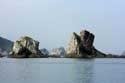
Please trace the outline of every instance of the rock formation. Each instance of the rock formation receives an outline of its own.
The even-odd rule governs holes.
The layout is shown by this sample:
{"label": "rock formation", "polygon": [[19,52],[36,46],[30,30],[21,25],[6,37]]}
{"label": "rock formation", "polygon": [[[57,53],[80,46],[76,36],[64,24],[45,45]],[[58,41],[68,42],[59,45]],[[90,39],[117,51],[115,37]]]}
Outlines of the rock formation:
{"label": "rock formation", "polygon": [[20,58],[36,58],[43,57],[43,56],[39,49],[39,42],[27,36],[23,36],[25,37],[22,37],[18,40],[14,42],[12,50],[10,54],[11,54],[11,57]]}
{"label": "rock formation", "polygon": [[40,50],[43,55],[49,55],[49,51],[45,48],[41,49]]}
{"label": "rock formation", "polygon": [[67,53],[67,57],[74,57],[79,58],[83,57],[87,58],[96,57],[104,57],[105,55],[105,54],[97,50],[93,45],[95,36],[93,36],[95,35],[86,30],[82,30],[80,33],[80,35],[77,35],[74,31],[71,39],[71,40],[68,47]]}
{"label": "rock formation", "polygon": [[61,48],[56,48],[52,49],[51,54],[50,52],[50,57],[65,57],[66,53],[65,49],[63,48],[65,47],[59,47]]}
{"label": "rock formation", "polygon": [[1,37],[0,38],[0,49],[4,51],[10,52],[13,46],[13,42],[5,38]]}
{"label": "rock formation", "polygon": [[8,56],[10,51],[11,51],[13,44],[13,42],[5,38],[1,37],[0,38],[0,57],[7,57]]}

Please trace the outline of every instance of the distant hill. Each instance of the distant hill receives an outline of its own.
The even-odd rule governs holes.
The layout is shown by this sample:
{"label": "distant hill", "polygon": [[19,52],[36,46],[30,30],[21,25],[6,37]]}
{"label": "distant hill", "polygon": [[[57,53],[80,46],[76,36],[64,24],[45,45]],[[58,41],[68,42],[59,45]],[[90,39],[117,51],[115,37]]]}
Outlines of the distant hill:
{"label": "distant hill", "polygon": [[13,45],[13,42],[12,41],[2,37],[0,37],[0,49],[1,49],[8,52],[10,51]]}
{"label": "distant hill", "polygon": [[120,55],[125,56],[125,51]]}

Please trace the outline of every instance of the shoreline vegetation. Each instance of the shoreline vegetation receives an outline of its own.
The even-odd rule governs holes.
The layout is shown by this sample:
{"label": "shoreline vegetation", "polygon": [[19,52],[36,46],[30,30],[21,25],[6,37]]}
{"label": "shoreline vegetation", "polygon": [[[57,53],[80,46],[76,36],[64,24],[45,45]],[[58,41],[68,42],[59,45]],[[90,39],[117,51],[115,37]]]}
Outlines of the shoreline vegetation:
{"label": "shoreline vegetation", "polygon": [[[95,35],[86,30],[81,30],[79,35],[76,33],[74,31],[71,37],[71,39],[68,45],[68,49],[66,50],[62,47],[58,48],[54,48],[50,54],[48,50],[44,48],[45,49],[39,49],[39,41],[33,39],[33,38],[26,36],[20,38],[14,42],[7,40],[7,44],[4,42],[6,41],[1,42],[1,44],[3,44],[4,49],[3,50],[1,45],[0,47],[1,48],[0,53],[0,57],[17,58],[125,58],[125,55],[122,55],[106,54],[98,50],[97,49],[93,44],[94,43]],[[7,48],[7,46],[8,44],[9,48]],[[1,38],[0,42],[2,40]],[[2,39],[4,40],[6,39]],[[6,49],[5,47],[6,46]]]}

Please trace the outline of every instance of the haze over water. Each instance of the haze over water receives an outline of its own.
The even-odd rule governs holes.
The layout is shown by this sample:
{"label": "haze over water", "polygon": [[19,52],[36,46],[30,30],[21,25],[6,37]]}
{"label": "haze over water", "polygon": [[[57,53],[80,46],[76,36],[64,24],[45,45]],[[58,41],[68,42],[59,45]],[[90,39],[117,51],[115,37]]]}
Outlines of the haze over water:
{"label": "haze over water", "polygon": [[121,54],[125,49],[124,43],[125,41],[125,32],[124,34],[125,28],[125,23],[124,25],[125,19],[125,1],[123,0],[0,0],[0,36],[7,38],[11,40],[15,40],[22,36],[26,35],[31,36],[31,37],[40,41],[40,48],[46,48],[50,50],[53,48],[63,46],[66,48],[70,39],[72,32],[78,32],[78,34],[81,29],[87,29],[91,32],[94,33],[96,38],[94,44],[98,50],[99,49],[105,53],[112,53]]}
{"label": "haze over water", "polygon": [[[40,48],[47,48],[49,51],[53,48],[57,48],[61,46],[67,48],[70,39],[73,32],[79,33],[82,29],[86,29],[95,35],[94,46],[99,50],[105,53],[121,54],[125,49],[125,44],[124,46],[125,40],[125,0],[0,0],[0,36],[8,39],[14,41],[25,35],[29,36],[36,40],[40,41]],[[125,83],[125,59],[114,59],[110,58],[102,59],[83,59],[49,58],[42,58],[18,59],[8,58],[0,58],[0,83]]]}

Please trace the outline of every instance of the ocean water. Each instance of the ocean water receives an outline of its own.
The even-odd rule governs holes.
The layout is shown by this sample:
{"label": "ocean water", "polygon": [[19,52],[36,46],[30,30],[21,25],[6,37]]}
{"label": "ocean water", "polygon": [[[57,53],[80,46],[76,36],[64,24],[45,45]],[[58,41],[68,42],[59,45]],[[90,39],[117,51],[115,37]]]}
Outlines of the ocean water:
{"label": "ocean water", "polygon": [[125,59],[75,59],[57,58],[47,58],[29,59],[15,59],[5,58],[1,58],[0,61],[0,83],[125,83]]}

